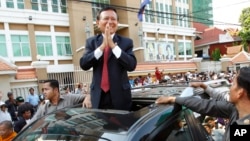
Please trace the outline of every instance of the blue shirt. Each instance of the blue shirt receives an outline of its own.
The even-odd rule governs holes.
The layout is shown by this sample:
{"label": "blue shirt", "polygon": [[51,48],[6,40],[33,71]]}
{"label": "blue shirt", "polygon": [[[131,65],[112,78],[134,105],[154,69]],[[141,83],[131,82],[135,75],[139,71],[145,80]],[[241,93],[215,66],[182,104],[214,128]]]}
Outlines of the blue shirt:
{"label": "blue shirt", "polygon": [[36,106],[37,106],[39,102],[39,98],[37,94],[31,95],[30,93],[27,98],[26,102],[29,102],[31,105]]}

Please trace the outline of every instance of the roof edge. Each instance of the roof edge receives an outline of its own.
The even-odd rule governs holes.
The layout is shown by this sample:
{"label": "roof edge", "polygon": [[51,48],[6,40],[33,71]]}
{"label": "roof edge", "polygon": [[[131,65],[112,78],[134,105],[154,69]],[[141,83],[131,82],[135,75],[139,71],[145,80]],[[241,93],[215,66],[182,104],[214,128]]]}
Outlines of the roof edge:
{"label": "roof edge", "polygon": [[17,66],[12,63],[4,58],[5,57],[0,56],[0,61],[6,64],[12,68],[12,69],[17,70]]}

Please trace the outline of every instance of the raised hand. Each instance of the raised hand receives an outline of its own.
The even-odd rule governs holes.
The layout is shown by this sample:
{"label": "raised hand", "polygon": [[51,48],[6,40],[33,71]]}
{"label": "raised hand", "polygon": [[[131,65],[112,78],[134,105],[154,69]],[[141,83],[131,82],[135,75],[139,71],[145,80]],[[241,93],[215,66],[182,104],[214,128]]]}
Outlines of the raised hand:
{"label": "raised hand", "polygon": [[110,28],[109,24],[106,24],[105,32],[105,36],[104,34],[106,40],[107,46],[111,47],[109,48],[114,48],[115,47],[115,43],[114,43],[110,33]]}
{"label": "raised hand", "polygon": [[162,96],[158,98],[155,102],[157,104],[165,104],[174,103],[175,101],[175,97],[167,96]]}
{"label": "raised hand", "polygon": [[87,94],[82,104],[83,107],[86,108],[92,108],[91,99],[91,98],[90,94]]}

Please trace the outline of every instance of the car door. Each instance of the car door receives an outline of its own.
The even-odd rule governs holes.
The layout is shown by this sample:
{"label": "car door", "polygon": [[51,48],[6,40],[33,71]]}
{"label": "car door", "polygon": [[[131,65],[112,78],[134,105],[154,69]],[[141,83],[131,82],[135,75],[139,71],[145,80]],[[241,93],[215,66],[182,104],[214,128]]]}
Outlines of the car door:
{"label": "car door", "polygon": [[205,130],[201,125],[199,121],[194,115],[192,111],[188,109],[177,104],[175,104],[174,108],[170,116],[169,116],[155,129],[150,134],[145,140],[146,141],[196,141],[213,141],[209,137]]}

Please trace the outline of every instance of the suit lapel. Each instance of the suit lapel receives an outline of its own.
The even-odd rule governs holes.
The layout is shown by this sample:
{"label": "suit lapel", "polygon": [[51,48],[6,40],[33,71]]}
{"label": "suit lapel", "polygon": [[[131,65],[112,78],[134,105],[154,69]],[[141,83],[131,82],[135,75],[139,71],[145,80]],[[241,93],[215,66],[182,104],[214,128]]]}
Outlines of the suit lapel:
{"label": "suit lapel", "polygon": [[113,38],[113,42],[117,44],[119,47],[119,40],[120,42],[118,35],[115,34]]}
{"label": "suit lapel", "polygon": [[94,48],[97,48],[102,44],[103,38],[102,34],[99,34],[97,37],[96,43],[96,47]]}

